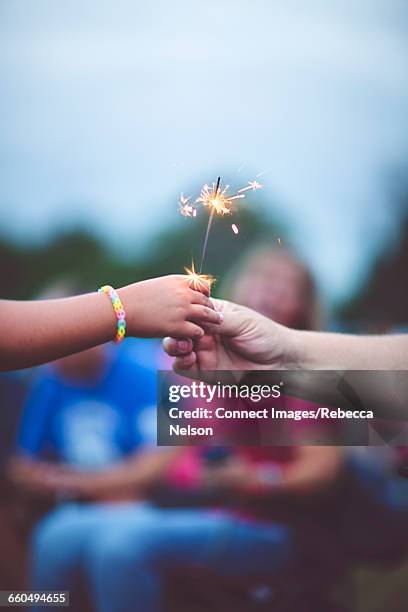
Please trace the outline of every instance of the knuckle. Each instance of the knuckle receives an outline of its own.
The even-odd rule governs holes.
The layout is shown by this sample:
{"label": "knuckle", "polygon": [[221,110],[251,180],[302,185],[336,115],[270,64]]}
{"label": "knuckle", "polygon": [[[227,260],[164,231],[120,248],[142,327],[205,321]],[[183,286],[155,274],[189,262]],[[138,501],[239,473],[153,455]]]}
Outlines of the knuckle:
{"label": "knuckle", "polygon": [[180,301],[184,303],[186,301],[187,295],[186,297],[186,292],[184,287],[180,286],[177,290],[177,296]]}
{"label": "knuckle", "polygon": [[184,304],[180,304],[182,305],[179,305],[176,311],[176,321],[181,321],[185,320],[188,314],[188,306]]}

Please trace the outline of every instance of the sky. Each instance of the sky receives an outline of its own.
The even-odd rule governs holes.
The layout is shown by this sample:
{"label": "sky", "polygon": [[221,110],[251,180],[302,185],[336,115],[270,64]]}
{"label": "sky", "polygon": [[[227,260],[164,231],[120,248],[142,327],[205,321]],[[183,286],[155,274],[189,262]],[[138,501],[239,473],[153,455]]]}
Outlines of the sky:
{"label": "sky", "polygon": [[146,248],[159,226],[174,223],[179,192],[196,193],[203,182],[212,181],[218,173],[239,185],[261,171],[268,214],[283,221],[300,253],[312,267],[329,301],[343,300],[358,286],[379,250],[393,248],[401,220],[391,204],[390,176],[408,165],[408,3],[404,0],[205,0],[100,1],[2,0],[0,4],[0,234],[24,241],[41,241],[65,226],[81,222],[91,226],[125,255]]}

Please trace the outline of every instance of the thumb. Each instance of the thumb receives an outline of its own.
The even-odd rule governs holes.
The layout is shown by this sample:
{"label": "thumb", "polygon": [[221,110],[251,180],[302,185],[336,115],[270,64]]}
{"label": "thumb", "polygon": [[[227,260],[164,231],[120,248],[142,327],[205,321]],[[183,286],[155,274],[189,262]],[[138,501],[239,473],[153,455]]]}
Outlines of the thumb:
{"label": "thumb", "polygon": [[214,333],[221,335],[225,335],[234,336],[239,334],[243,323],[244,315],[246,309],[226,300],[216,299],[212,299],[215,310],[222,315],[222,320],[220,325],[209,325],[208,328]]}
{"label": "thumb", "polygon": [[223,318],[220,324],[215,324],[205,323],[205,329],[206,335],[230,336],[231,337],[238,336],[240,332],[242,327],[242,323],[239,316],[235,313],[221,313]]}

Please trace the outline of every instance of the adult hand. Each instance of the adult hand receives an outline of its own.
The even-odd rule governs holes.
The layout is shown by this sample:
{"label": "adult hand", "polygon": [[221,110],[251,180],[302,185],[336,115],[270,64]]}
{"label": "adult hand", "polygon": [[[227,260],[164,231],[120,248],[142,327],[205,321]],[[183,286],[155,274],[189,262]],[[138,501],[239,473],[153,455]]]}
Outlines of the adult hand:
{"label": "adult hand", "polygon": [[171,356],[176,358],[173,365],[175,371],[189,371],[192,376],[198,376],[200,371],[225,370],[278,369],[290,369],[295,367],[294,332],[247,308],[224,300],[213,300],[215,309],[223,314],[223,322],[218,326],[208,325],[206,334],[194,343],[188,339],[165,338],[163,343],[165,351]]}

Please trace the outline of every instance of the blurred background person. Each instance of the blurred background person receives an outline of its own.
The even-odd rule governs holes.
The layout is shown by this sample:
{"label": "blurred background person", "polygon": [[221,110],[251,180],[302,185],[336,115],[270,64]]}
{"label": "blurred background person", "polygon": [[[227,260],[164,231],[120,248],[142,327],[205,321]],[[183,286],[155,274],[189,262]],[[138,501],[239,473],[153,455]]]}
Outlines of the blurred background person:
{"label": "blurred background person", "polygon": [[[262,446],[261,430],[251,421],[241,421],[228,425],[224,440],[245,440],[244,445],[220,449],[215,448],[193,449],[177,460],[172,473],[179,476],[184,486],[199,487],[212,491],[233,507],[233,512],[240,514],[255,524],[259,521],[284,526],[290,533],[290,561],[287,580],[297,586],[286,593],[287,602],[280,605],[304,606],[304,610],[330,610],[335,604],[330,600],[333,584],[344,578],[344,556],[332,554],[336,536],[331,530],[330,507],[343,479],[344,459],[341,449],[334,446],[302,445],[301,441],[319,439],[336,440],[336,423],[311,422],[305,426],[298,423],[292,425],[272,423],[274,439],[285,438],[289,444],[285,446]],[[286,248],[264,242],[245,254],[227,276],[222,294],[234,301],[254,309],[279,323],[296,329],[315,330],[322,327],[322,314],[315,284],[310,272],[304,264]],[[292,410],[306,410],[312,406],[309,402],[293,398],[282,398],[273,401],[277,408]],[[269,566],[256,577],[265,589],[264,594],[277,592],[273,573],[268,574]],[[324,574],[309,569],[321,565],[323,558],[326,564]],[[308,569],[302,576],[301,567]],[[247,574],[248,585],[252,581]],[[243,545],[242,554],[247,554]]]}
{"label": "blurred background person", "polygon": [[[294,329],[315,330],[324,329],[325,325],[315,285],[309,269],[290,250],[281,247],[260,245],[249,254],[231,275],[229,292],[232,300],[255,310],[281,324]],[[408,501],[406,486],[404,497],[402,487],[398,496],[393,499],[389,497],[390,489],[388,485],[395,475],[401,449],[390,447],[340,447],[332,447],[331,451],[336,453],[346,468],[345,473],[358,478],[360,487],[369,489],[374,497],[381,498],[385,507],[388,503],[390,508]],[[354,523],[359,526],[342,536],[356,545],[360,535],[360,553],[370,555],[369,543],[378,530],[379,520],[376,527],[364,518],[364,512],[368,511],[369,501],[363,511],[358,509],[358,502],[353,506],[353,497],[347,503],[351,513],[355,510]],[[381,558],[381,544],[385,553],[396,548],[395,538],[399,538],[397,529],[384,530],[383,539],[376,537],[375,544],[371,549],[373,556],[375,549]],[[325,447],[308,448],[310,453],[316,453],[316,466],[323,470]],[[340,433],[340,424],[333,420],[329,423],[333,443],[337,441],[336,430]],[[340,497],[335,504],[340,522],[345,509]],[[300,440],[309,438],[303,423],[298,434]],[[314,439],[325,439],[324,432],[318,432]],[[384,423],[384,428],[393,427],[393,423]],[[382,423],[377,422],[378,427],[380,432]],[[391,534],[394,535],[394,544],[390,543],[392,539]],[[400,553],[405,544],[401,544]],[[356,520],[359,514],[360,523]],[[351,527],[351,521],[347,528]]]}

